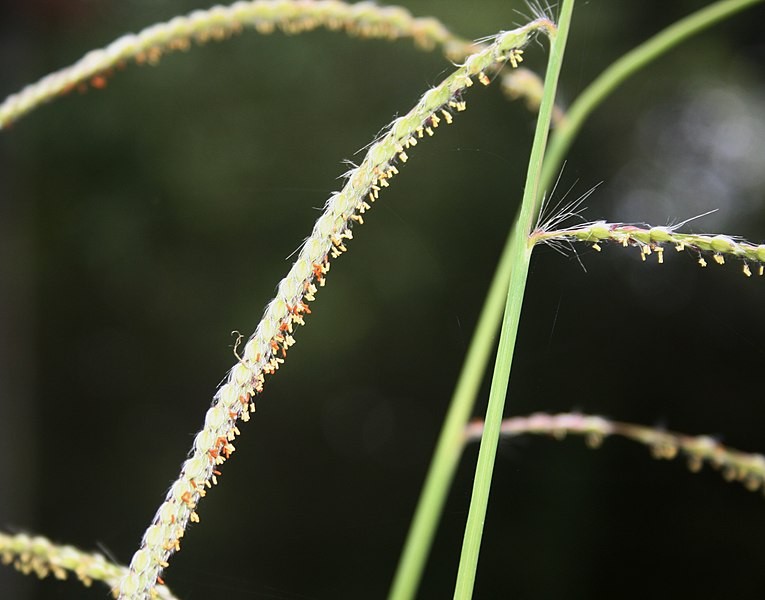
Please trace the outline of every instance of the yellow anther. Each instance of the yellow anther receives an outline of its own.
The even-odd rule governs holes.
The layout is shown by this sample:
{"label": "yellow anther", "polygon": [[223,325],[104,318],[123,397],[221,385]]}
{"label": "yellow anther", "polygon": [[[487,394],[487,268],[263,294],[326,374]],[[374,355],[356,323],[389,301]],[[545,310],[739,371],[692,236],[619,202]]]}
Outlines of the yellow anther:
{"label": "yellow anther", "polygon": [[482,84],[486,86],[490,84],[491,80],[489,78],[484,72],[480,72],[478,75],[478,79]]}
{"label": "yellow anther", "polygon": [[595,250],[599,252],[601,251],[601,247],[596,243],[594,243],[592,247]]}
{"label": "yellow anther", "polygon": [[453,120],[452,116],[449,112],[442,108],[441,112],[447,124],[451,124]]}
{"label": "yellow anther", "polygon": [[665,250],[661,247],[658,247],[654,250],[657,254],[658,263],[662,265],[664,261],[663,258],[663,250]]}
{"label": "yellow anther", "polygon": [[684,250],[685,248],[685,246],[683,242],[678,242],[675,246],[676,251],[680,252]]}
{"label": "yellow anther", "polygon": [[743,268],[743,273],[748,277],[750,277],[752,274],[748,264],[744,263]]}
{"label": "yellow anther", "polygon": [[699,257],[698,263],[701,267],[705,267],[707,266],[707,262],[705,261],[703,257]]}
{"label": "yellow anther", "polygon": [[408,159],[408,157],[405,152],[402,151],[398,156],[401,161],[405,163]]}
{"label": "yellow anther", "polygon": [[519,63],[523,61],[522,53],[523,55],[523,50],[519,49],[515,49],[510,52],[509,56],[509,60],[513,68],[517,68]]}
{"label": "yellow anther", "polygon": [[720,254],[715,254],[714,253],[713,258],[716,263],[720,265],[723,265],[725,261],[724,257]]}

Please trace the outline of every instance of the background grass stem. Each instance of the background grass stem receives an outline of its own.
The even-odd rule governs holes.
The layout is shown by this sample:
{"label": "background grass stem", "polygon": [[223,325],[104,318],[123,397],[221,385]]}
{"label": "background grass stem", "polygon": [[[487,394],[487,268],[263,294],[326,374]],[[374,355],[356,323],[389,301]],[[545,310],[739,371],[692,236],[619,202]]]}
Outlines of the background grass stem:
{"label": "background grass stem", "polygon": [[480,315],[437,444],[433,458],[402,553],[389,596],[389,600],[408,600],[414,597],[417,591],[448,492],[461,457],[465,434],[465,426],[469,419],[493,348],[498,324],[501,320],[511,272],[511,252],[503,252]]}
{"label": "background grass stem", "polygon": [[744,9],[762,2],[762,0],[723,0],[712,4],[674,23],[621,57],[613,63],[594,80],[577,98],[567,111],[565,116],[553,133],[544,163],[541,185],[543,190],[549,190],[569,148],[587,118],[603,101],[612,92],[623,82],[652,61],[665,55],[670,49],[696,34]]}

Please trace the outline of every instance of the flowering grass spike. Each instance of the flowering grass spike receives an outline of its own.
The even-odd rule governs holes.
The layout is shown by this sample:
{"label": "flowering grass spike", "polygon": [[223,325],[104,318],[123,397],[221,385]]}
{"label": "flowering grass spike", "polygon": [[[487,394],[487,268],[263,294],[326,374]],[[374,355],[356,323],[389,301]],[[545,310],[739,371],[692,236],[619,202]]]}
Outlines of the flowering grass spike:
{"label": "flowering grass spike", "polygon": [[[405,8],[395,6],[381,7],[371,2],[348,3],[335,0],[251,0],[197,11],[148,27],[137,34],[126,34],[104,48],[92,51],[70,66],[59,70],[7,97],[0,107],[0,130],[43,103],[76,89],[84,92],[90,87],[102,90],[117,68],[132,60],[139,64],[156,65],[165,53],[190,49],[193,40],[199,43],[225,40],[249,26],[261,34],[269,34],[278,29],[288,34],[297,34],[321,28],[344,31],[357,37],[389,39],[411,38],[421,48],[429,51],[439,46],[449,60],[459,61],[486,48],[486,44],[470,42],[453,34],[438,20],[430,17],[416,18]],[[512,87],[515,94],[526,97],[530,106],[539,105],[535,97],[541,93],[541,81],[534,73],[524,70],[514,84],[511,75],[506,85]],[[537,19],[541,24],[547,19]]]}
{"label": "flowering grass spike", "polygon": [[226,382],[220,387],[206,416],[204,428],[196,435],[190,456],[184,463],[179,477],[172,486],[143,537],[141,546],[131,560],[129,574],[123,579],[120,590],[120,599],[145,600],[155,594],[155,586],[171,555],[178,550],[188,522],[198,522],[197,505],[220,474],[219,467],[235,452],[234,440],[240,433],[237,420],[247,421],[255,406],[254,397],[263,390],[265,377],[277,371],[295,340],[293,336],[295,326],[304,324],[304,317],[311,312],[308,304],[326,281],[331,259],[346,251],[346,241],[352,239],[354,225],[363,223],[364,215],[408,158],[407,152],[423,138],[432,135],[441,122],[452,123],[454,113],[464,110],[466,105],[461,95],[476,79],[484,83],[508,61],[513,67],[522,61],[522,49],[539,30],[549,29],[551,22],[541,19],[515,30],[499,34],[491,45],[466,59],[465,63],[437,86],[426,92],[412,110],[392,122],[386,132],[370,146],[362,163],[345,174],[346,182],[342,190],[331,195],[288,274],[279,284],[276,297],[269,303],[255,332],[246,343],[239,361],[231,370]]}
{"label": "flowering grass spike", "polygon": [[765,244],[756,245],[730,236],[681,233],[676,232],[673,227],[660,226],[656,227],[642,227],[620,223],[608,223],[604,220],[575,227],[558,230],[536,229],[529,237],[529,244],[546,243],[555,246],[562,241],[591,243],[593,249],[600,251],[602,242],[615,242],[625,247],[637,247],[644,262],[650,255],[655,255],[658,263],[664,263],[664,251],[667,246],[673,247],[677,252],[686,251],[696,256],[698,264],[702,267],[707,267],[708,263],[705,257],[710,258],[718,265],[723,265],[727,256],[741,261],[743,274],[749,278],[755,272],[761,277],[765,272]]}
{"label": "flowering grass spike", "polygon": [[[691,436],[630,423],[614,421],[598,416],[585,415],[577,413],[563,413],[555,415],[538,413],[525,417],[516,417],[503,420],[501,427],[501,435],[510,437],[525,434],[549,435],[560,441],[569,434],[585,436],[588,447],[598,448],[606,437],[615,435],[635,441],[649,447],[654,458],[670,460],[681,454],[685,455],[689,469],[693,472],[699,472],[705,463],[720,471],[725,480],[741,482],[749,491],[762,490],[765,495],[765,455],[746,453],[726,447],[710,436]],[[466,441],[471,442],[480,439],[484,424],[478,421],[468,425],[465,433]]]}

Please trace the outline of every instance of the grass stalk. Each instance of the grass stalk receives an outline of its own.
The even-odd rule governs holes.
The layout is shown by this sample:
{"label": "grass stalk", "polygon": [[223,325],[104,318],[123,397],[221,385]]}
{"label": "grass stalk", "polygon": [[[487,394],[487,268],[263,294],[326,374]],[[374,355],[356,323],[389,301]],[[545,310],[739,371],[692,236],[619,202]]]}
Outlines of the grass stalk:
{"label": "grass stalk", "polygon": [[424,567],[452,480],[462,454],[465,426],[469,419],[490,357],[498,323],[501,319],[511,272],[510,252],[504,252],[498,266],[472,338],[437,444],[434,454],[397,569],[388,600],[409,600],[416,595]]}
{"label": "grass stalk", "polygon": [[532,249],[528,239],[541,202],[540,183],[543,162],[559,75],[562,63],[574,4],[574,0],[563,0],[557,33],[551,37],[551,47],[545,79],[544,92],[531,151],[524,193],[519,215],[510,241],[511,273],[502,328],[486,414],[484,431],[481,440],[472,493],[455,588],[454,598],[460,600],[472,597],[492,476],[517,332]]}
{"label": "grass stalk", "polygon": [[624,81],[654,60],[666,54],[670,49],[703,30],[747,8],[759,3],[764,0],[721,0],[703,8],[672,24],[618,59],[597,77],[574,101],[553,134],[543,168],[542,189],[549,189],[556,175],[560,170],[564,157],[583,124],[593,111]]}

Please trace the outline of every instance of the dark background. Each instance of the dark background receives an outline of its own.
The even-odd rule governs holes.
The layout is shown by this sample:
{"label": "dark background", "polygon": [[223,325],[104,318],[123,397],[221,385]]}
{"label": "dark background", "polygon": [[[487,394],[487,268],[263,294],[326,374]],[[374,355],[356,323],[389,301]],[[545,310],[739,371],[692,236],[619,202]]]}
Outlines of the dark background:
{"label": "dark background", "polygon": [[[0,526],[107,553],[126,564],[185,457],[218,383],[233,362],[231,329],[250,333],[327,197],[353,153],[452,69],[440,54],[419,51],[409,42],[362,41],[323,31],[290,38],[247,32],[228,41],[165,56],[157,68],[130,66],[100,90],[59,98],[0,133]],[[470,335],[521,194],[535,118],[519,103],[507,103],[496,85],[467,94],[469,110],[416,150],[333,269],[283,369],[270,380],[219,484],[200,506],[201,524],[191,528],[165,576],[169,586],[185,600],[228,598],[277,599],[382,598],[386,593]],[[575,409],[691,433],[711,433],[743,451],[765,452],[765,406],[762,402],[765,278],[744,278],[737,263],[699,269],[690,255],[667,252],[666,265],[642,264],[636,251],[610,246],[599,254],[581,246],[581,262],[541,247],[533,258],[507,409],[508,414]],[[760,598],[765,580],[765,501],[707,468],[692,476],[682,461],[654,462],[645,448],[615,438],[593,452],[580,440],[524,439],[503,442],[499,451],[476,586],[475,598],[551,598],[648,597]],[[603,181],[588,202],[587,218],[668,224],[717,208],[685,230],[743,235],[757,243],[765,240],[765,12],[756,8],[696,37],[628,81],[593,115],[570,153],[561,186],[576,195]],[[124,34],[208,4],[190,1],[34,1],[4,2],[0,19],[0,97]],[[578,1],[559,91],[566,104],[615,58],[704,2],[620,2]],[[469,448],[454,482],[419,598],[451,598],[477,449]],[[514,27],[520,2],[406,2],[415,15],[435,15],[463,36],[474,38]],[[0,598],[20,599],[106,598],[105,587],[31,580],[7,568],[0,572]],[[527,48],[527,65],[541,73],[547,52],[544,45]]]}

